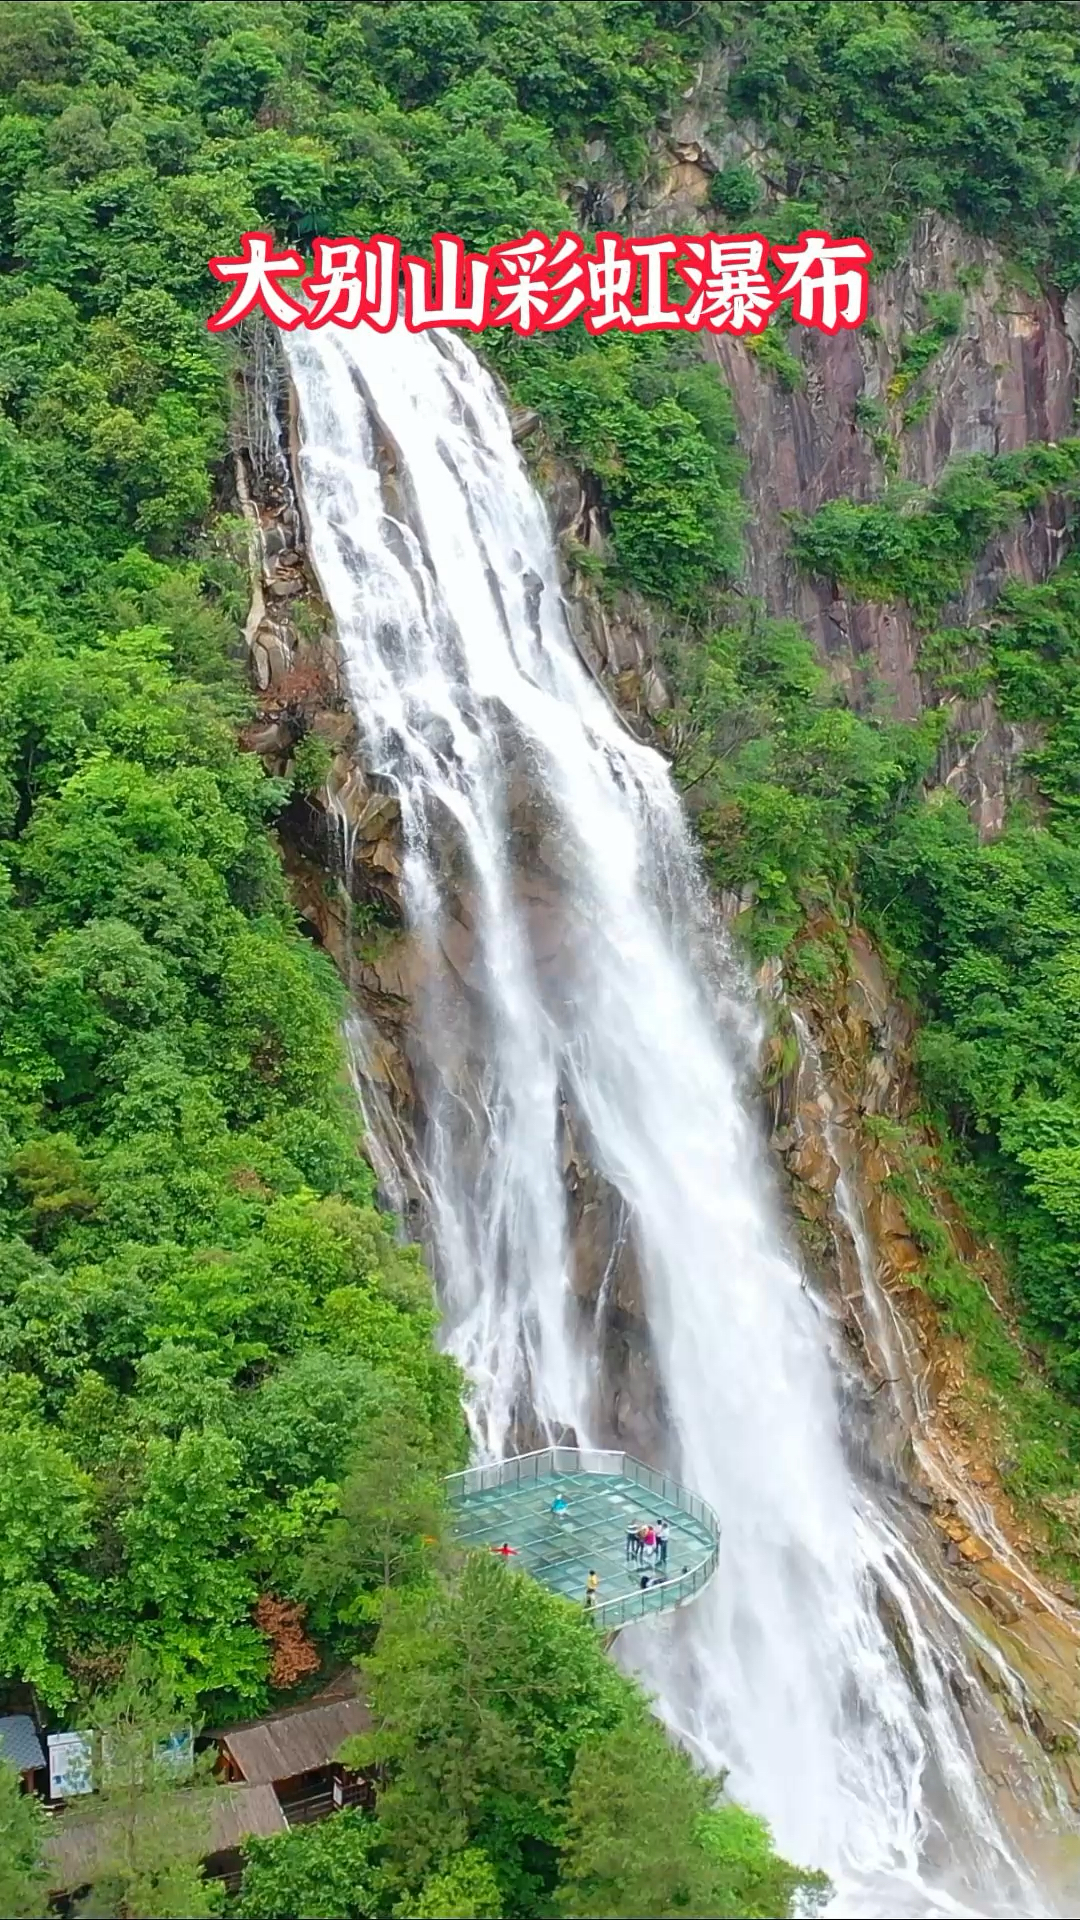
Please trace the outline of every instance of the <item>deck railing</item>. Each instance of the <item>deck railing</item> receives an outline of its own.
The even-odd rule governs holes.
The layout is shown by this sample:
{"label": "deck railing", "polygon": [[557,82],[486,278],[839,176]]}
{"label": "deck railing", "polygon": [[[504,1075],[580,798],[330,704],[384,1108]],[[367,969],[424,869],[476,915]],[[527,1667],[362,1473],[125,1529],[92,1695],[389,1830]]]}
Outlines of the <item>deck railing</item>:
{"label": "deck railing", "polygon": [[471,1467],[447,1477],[446,1486],[451,1504],[475,1494],[563,1475],[579,1473],[629,1480],[695,1519],[711,1535],[711,1546],[705,1555],[684,1571],[620,1598],[596,1604],[588,1614],[597,1627],[610,1632],[654,1612],[670,1610],[691,1600],[707,1583],[717,1568],[721,1530],[715,1513],[705,1501],[672,1478],[619,1451],[558,1446],[546,1448],[493,1463]]}

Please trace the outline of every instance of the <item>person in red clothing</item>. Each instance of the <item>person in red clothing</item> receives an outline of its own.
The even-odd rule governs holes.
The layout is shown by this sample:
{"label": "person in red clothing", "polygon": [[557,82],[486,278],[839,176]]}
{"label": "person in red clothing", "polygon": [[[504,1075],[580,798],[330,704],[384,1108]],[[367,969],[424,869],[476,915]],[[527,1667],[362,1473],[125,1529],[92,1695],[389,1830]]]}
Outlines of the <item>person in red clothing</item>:
{"label": "person in red clothing", "polygon": [[500,1555],[505,1558],[518,1554],[518,1550],[513,1548],[504,1542],[501,1546],[492,1547],[491,1551]]}

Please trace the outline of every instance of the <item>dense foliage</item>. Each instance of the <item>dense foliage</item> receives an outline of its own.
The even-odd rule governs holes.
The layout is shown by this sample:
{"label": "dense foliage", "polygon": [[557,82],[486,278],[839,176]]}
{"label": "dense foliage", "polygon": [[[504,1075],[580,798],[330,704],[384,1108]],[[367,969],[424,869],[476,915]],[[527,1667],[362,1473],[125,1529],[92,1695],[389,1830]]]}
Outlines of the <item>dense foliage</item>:
{"label": "dense foliage", "polygon": [[[1000,239],[1017,260],[1069,287],[1080,277],[1080,187],[1071,160],[1080,90],[1080,22],[1069,0],[915,0],[826,0],[810,6],[802,0],[737,0],[728,6],[661,8],[666,16],[682,15],[688,30],[722,42],[731,64],[726,107],[734,120],[749,120],[764,133],[776,163],[765,171],[809,226],[826,216],[834,230],[865,235],[883,260],[897,257],[910,233],[914,214],[930,209],[951,215],[976,232]],[[744,220],[754,207],[744,200],[730,211]]]}
{"label": "dense foliage", "polygon": [[47,1816],[36,1799],[24,1793],[19,1775],[6,1761],[0,1761],[0,1910],[12,1920],[31,1920],[44,1912],[48,1887],[42,1864],[42,1849]]}
{"label": "dense foliage", "polygon": [[[430,1486],[464,1443],[452,1365],[433,1353],[430,1289],[416,1257],[374,1211],[336,1034],[339,991],[327,964],[295,932],[267,828],[287,793],[234,745],[243,710],[237,629],[245,601],[236,535],[226,520],[201,533],[225,448],[225,355],[201,326],[207,254],[256,218],[305,226],[284,210],[293,182],[314,218],[320,164],[305,136],[258,116],[274,88],[320,124],[314,89],[323,81],[315,60],[306,110],[294,83],[308,52],[333,66],[340,101],[364,92],[359,68],[393,67],[388,16],[217,7],[6,7],[0,24],[0,239],[8,269],[0,299],[6,575],[0,692],[0,1668],[57,1710],[109,1671],[134,1639],[221,1709],[265,1699],[272,1649],[251,1618],[259,1594],[307,1599],[327,1640],[372,1629],[365,1599],[389,1579],[415,1575],[418,1552],[397,1541],[391,1573],[335,1560],[336,1513],[377,1497],[347,1476],[366,1432],[392,1436],[391,1487]],[[447,120],[432,122],[424,100],[367,102],[374,112],[403,118],[419,143],[401,178],[430,184]],[[359,175],[344,160],[376,137],[368,121],[346,137],[321,211],[360,224]],[[511,112],[505,151],[519,150],[522,182],[550,176]],[[479,123],[468,111],[464,149],[453,179],[476,179]],[[433,211],[413,207],[413,233],[430,230]]]}
{"label": "dense foliage", "polygon": [[[355,1758],[386,1757],[392,1776],[379,1801],[376,1886],[399,1913],[426,1915],[656,1915],[787,1912],[800,1889],[810,1897],[824,1886],[818,1875],[800,1873],[772,1854],[764,1824],[718,1799],[718,1784],[697,1773],[686,1754],[670,1745],[637,1686],[611,1663],[581,1610],[487,1556],[472,1556],[455,1576],[436,1588],[396,1597],[386,1614],[375,1654],[364,1667],[374,1728],[356,1744]],[[480,1898],[485,1878],[497,1889],[497,1902]]]}
{"label": "dense foliage", "polygon": [[949,1117],[976,1163],[990,1176],[1003,1231],[1014,1244],[1022,1301],[1051,1358],[1053,1375],[1072,1397],[1080,1397],[1080,1058],[1076,1042],[1080,916],[1077,759],[1080,604],[1075,563],[1069,562],[1043,586],[1009,585],[983,632],[939,631],[928,637],[928,656],[944,679],[992,686],[1007,719],[1040,723],[1025,765],[1043,805],[1017,813],[999,838],[982,845],[960,804],[943,794],[905,820],[868,867],[865,886],[929,1015],[919,1045],[927,1092]]}
{"label": "dense foliage", "polygon": [[[951,213],[1065,290],[1080,276],[1080,187],[1070,154],[1080,83],[1080,24],[1066,4],[778,4],[544,0],[540,4],[130,3],[5,5],[0,22],[0,1174],[0,1685],[26,1681],[53,1717],[124,1681],[133,1644],[162,1685],[198,1696],[215,1717],[264,1703],[275,1671],[261,1600],[302,1606],[323,1655],[365,1649],[387,1786],[376,1823],[352,1813],[253,1847],[240,1912],[391,1914],[781,1913],[810,1881],[772,1855],[767,1834],[675,1753],[573,1609],[485,1561],[446,1571],[438,1481],[464,1450],[456,1371],[433,1351],[434,1310],[419,1260],[375,1209],[338,1042],[339,989],[289,912],[271,831],[288,789],[236,749],[245,584],[237,529],[222,515],[232,343],[207,338],[208,258],[261,224],[303,248],[319,233],[390,231],[421,251],[439,227],[484,247],[535,227],[586,226],[604,178],[646,170],[646,135],[703,58],[724,68],[728,111],[763,133],[767,151],[716,172],[708,196],[716,222],[787,236],[820,219],[894,257],[923,208]],[[671,742],[713,880],[746,901],[748,938],[811,986],[825,982],[841,950],[796,936],[809,909],[854,901],[871,910],[926,1011],[924,1082],[980,1171],[996,1222],[1014,1239],[1025,1308],[1066,1391],[1080,1393],[1080,1055],[1077,1048],[1080,593],[1068,567],[1043,589],[1010,587],[978,636],[933,626],[987,539],[1051,490],[1076,491],[1077,443],[960,464],[929,494],[834,502],[794,531],[797,559],[860,596],[908,601],[926,630],[925,663],[947,689],[993,686],[1008,716],[1047,727],[1029,762],[1040,806],[984,847],[952,799],[923,796],[944,716],[906,727],[848,710],[800,633],[729,598],[743,512],[731,404],[714,370],[668,339],[587,338],[577,330],[537,343],[496,340],[491,354],[517,400],[541,413],[545,447],[572,456],[605,512],[606,552],[578,556],[599,580],[651,593],[670,615]],[[1016,1347],[965,1291],[913,1194],[905,1198],[951,1313],[999,1385],[1017,1386]],[[7,1775],[0,1780],[0,1905],[40,1910],[39,1831]],[[945,295],[905,345],[889,400],[921,379],[961,324],[960,296]],[[1058,1484],[1061,1451],[1080,1464],[1077,1424],[1039,1397],[1022,1472]],[[179,1913],[208,1898],[181,1860],[176,1884],[101,1894]],[[805,378],[779,327],[752,348],[784,388]],[[306,790],[320,769],[299,755],[294,780]]]}
{"label": "dense foliage", "polygon": [[1080,441],[1071,440],[1056,446],[1037,442],[1006,456],[975,455],[954,464],[925,499],[914,488],[897,486],[879,502],[865,504],[838,497],[794,529],[793,548],[797,560],[810,571],[826,575],[858,599],[904,600],[926,620],[962,588],[974,563],[991,538],[1054,493],[1072,500],[1080,483]]}
{"label": "dense foliage", "polygon": [[[702,366],[696,345],[651,337],[604,336],[592,341],[568,332],[546,341],[540,356],[529,342],[497,338],[492,355],[521,403],[539,410],[550,441],[593,479],[604,503],[611,551],[600,571],[609,584],[628,584],[683,613],[695,613],[739,567],[744,506],[739,493],[740,466],[730,397],[712,369]],[[582,564],[595,563],[594,554],[579,555]]]}
{"label": "dense foliage", "polygon": [[[1080,600],[1075,562],[1069,560],[1042,586],[1009,581],[977,631],[933,625],[946,602],[957,595],[987,541],[1052,492],[1067,502],[1076,498],[1079,444],[1071,441],[996,458],[976,457],[955,464],[926,497],[896,488],[877,504],[832,501],[794,531],[798,560],[859,599],[905,600],[923,628],[921,666],[943,699],[992,692],[1005,718],[1028,726],[1032,745],[1023,759],[1031,793],[1001,836],[984,845],[959,801],[943,791],[899,810],[860,851],[857,883],[927,1017],[918,1043],[924,1088],[982,1175],[981,1203],[995,1229],[1013,1248],[1022,1306],[1050,1362],[1052,1377],[1073,1398],[1080,1396],[1080,1158],[1080,1077],[1074,1037],[1080,922],[1080,841],[1077,834],[1080,758]],[[1080,1464],[1072,1421],[1065,1420],[1060,1441],[1074,1469]]]}
{"label": "dense foliage", "polygon": [[[1,443],[70,553],[67,576],[81,585],[103,555],[124,552],[116,526],[100,526],[97,480],[123,504],[126,525],[161,551],[203,516],[209,501],[207,465],[222,448],[220,363],[208,352],[199,322],[214,302],[205,262],[260,223],[303,248],[319,233],[387,231],[425,251],[434,230],[451,229],[477,247],[566,223],[562,189],[580,163],[580,139],[601,131],[620,165],[641,165],[644,132],[685,71],[672,38],[644,4],[346,5],[329,0],[251,8],[181,0],[179,4],[6,5],[0,28],[0,258],[11,267],[9,340],[0,371],[28,424],[49,434],[43,457]],[[551,430],[591,467],[612,498],[615,567],[634,583],[688,600],[717,566],[733,566],[739,510],[728,423],[686,371],[666,373],[667,347],[578,339],[563,376],[545,378]]]}
{"label": "dense foliage", "polygon": [[[797,625],[769,620],[753,607],[668,652],[678,702],[672,727],[676,775],[694,815],[708,871],[718,887],[745,895],[751,906],[742,930],[757,955],[783,952],[813,905],[829,904],[852,885],[861,850],[879,837],[883,822],[910,800],[932,764],[941,722],[932,714],[918,728],[861,718],[849,709]],[[799,948],[799,965],[812,969],[813,953],[805,943]]]}
{"label": "dense foliage", "polygon": [[[295,1920],[332,1914],[346,1920],[494,1920],[544,1915],[774,1915],[814,1910],[827,1888],[823,1876],[794,1868],[774,1854],[765,1824],[724,1799],[720,1783],[697,1772],[686,1754],[670,1745],[639,1687],[614,1666],[581,1609],[483,1555],[468,1559],[443,1580],[399,1590],[385,1608],[376,1651],[363,1667],[374,1720],[371,1733],[346,1744],[345,1757],[362,1766],[377,1758],[387,1772],[376,1815],[349,1810],[247,1845],[242,1889],[227,1909],[241,1920]],[[221,1885],[205,1880],[199,1864],[211,1841],[211,1754],[182,1754],[191,1704],[136,1650],[118,1681],[86,1703],[83,1722],[93,1739],[100,1790],[80,1817],[87,1888],[75,1913],[128,1919],[219,1914],[225,1903]],[[7,1913],[28,1920],[45,1912],[45,1822],[35,1802],[18,1793],[13,1776],[0,1769],[0,1879]],[[162,1760],[181,1745],[181,1763]]]}

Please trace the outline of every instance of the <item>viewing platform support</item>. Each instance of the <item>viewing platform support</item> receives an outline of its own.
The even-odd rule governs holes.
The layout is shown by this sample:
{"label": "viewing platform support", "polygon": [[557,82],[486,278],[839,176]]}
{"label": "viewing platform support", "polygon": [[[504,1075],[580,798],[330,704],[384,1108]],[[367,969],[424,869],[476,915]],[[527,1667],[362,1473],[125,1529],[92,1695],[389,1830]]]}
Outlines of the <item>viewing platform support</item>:
{"label": "viewing platform support", "polygon": [[[450,1475],[447,1484],[455,1536],[460,1545],[471,1550],[514,1549],[507,1561],[565,1597],[583,1604],[590,1572],[597,1573],[599,1584],[588,1616],[607,1635],[644,1616],[684,1606],[698,1595],[716,1571],[721,1531],[714,1512],[703,1500],[671,1478],[620,1452],[556,1446]],[[666,1522],[668,1531],[666,1564],[650,1553],[639,1559],[628,1552],[628,1533],[639,1524]]]}

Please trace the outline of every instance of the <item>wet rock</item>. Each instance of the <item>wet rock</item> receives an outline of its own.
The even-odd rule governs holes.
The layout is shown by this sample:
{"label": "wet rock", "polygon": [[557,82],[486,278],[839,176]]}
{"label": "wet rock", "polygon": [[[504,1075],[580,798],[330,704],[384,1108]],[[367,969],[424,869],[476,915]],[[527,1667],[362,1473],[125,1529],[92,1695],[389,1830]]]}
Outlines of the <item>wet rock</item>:
{"label": "wet rock", "polygon": [[284,599],[303,594],[307,584],[301,575],[277,573],[266,582],[266,593],[274,599]]}
{"label": "wet rock", "polygon": [[671,707],[671,696],[662,677],[655,667],[648,667],[641,677],[641,692],[646,711],[652,719],[657,720]]}
{"label": "wet rock", "polygon": [[388,830],[397,826],[400,819],[400,806],[396,797],[388,794],[376,793],[365,798],[359,808],[352,823],[357,841],[386,843]]}
{"label": "wet rock", "polygon": [[1077,1749],[1077,1739],[1074,1730],[1059,1719],[1035,1708],[1030,1708],[1027,1715],[1028,1723],[1046,1753],[1075,1753]]}
{"label": "wet rock", "polygon": [[451,965],[462,980],[468,982],[479,979],[479,973],[474,971],[474,960],[475,946],[473,934],[460,920],[447,916],[440,930],[440,945]]}
{"label": "wet rock", "polygon": [[1021,1609],[1001,1587],[987,1580],[978,1580],[972,1590],[976,1596],[999,1623],[1008,1626],[1015,1625],[1022,1617]]}
{"label": "wet rock", "polygon": [[786,1155],[788,1170],[801,1182],[823,1196],[831,1194],[836,1184],[839,1170],[824,1140],[818,1134],[808,1134],[796,1142]]}
{"label": "wet rock", "polygon": [[968,1533],[958,1541],[959,1552],[966,1561],[977,1564],[993,1559],[992,1549],[975,1535]]}
{"label": "wet rock", "polygon": [[280,756],[289,753],[293,744],[292,729],[278,720],[264,726],[254,725],[247,729],[243,743],[247,749],[263,757]]}

